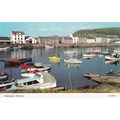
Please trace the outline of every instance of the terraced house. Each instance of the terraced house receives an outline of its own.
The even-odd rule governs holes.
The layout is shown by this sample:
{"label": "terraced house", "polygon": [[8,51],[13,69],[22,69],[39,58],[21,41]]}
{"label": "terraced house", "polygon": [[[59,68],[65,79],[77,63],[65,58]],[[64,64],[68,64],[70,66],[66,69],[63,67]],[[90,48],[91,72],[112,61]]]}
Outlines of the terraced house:
{"label": "terraced house", "polygon": [[45,37],[47,36],[43,37],[40,36],[36,38],[38,43],[40,44],[47,45],[54,45],[59,44],[60,37],[56,35],[54,36],[49,36]]}
{"label": "terraced house", "polygon": [[61,37],[61,43],[65,45],[72,45],[74,43],[73,38],[68,36],[63,36],[65,37]]}

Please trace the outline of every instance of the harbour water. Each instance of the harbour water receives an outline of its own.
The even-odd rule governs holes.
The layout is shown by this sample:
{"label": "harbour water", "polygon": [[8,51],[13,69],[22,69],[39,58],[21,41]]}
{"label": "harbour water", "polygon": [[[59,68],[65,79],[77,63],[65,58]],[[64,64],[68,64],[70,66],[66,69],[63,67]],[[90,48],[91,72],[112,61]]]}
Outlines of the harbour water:
{"label": "harbour water", "polygon": [[[91,59],[84,59],[82,56],[83,53],[87,53],[92,51],[93,49],[94,48],[69,48],[69,50],[75,51],[78,54],[75,54],[71,57],[76,57],[80,59],[83,62],[80,64],[65,64],[63,61],[66,56],[68,56],[69,55],[63,53],[68,50],[67,48],[55,48],[51,49],[39,48],[37,49],[22,49],[14,50],[6,52],[0,52],[0,58],[1,60],[11,58],[28,58],[32,57],[33,62],[40,62],[45,64],[49,64],[53,67],[52,68],[50,71],[51,74],[56,78],[57,82],[57,86],[61,86],[67,88],[72,88],[70,89],[76,88],[74,89],[86,86],[90,86],[97,85],[97,83],[93,81],[83,77],[83,74],[88,73],[94,73],[101,74],[103,75],[107,73],[111,70],[120,70],[120,66],[119,62],[116,66],[116,64],[105,64],[105,60],[104,56],[98,56]],[[21,77],[20,72],[21,71],[20,68],[15,67],[9,68],[5,68],[4,66],[4,62],[1,61],[0,64],[0,72],[6,71],[9,75],[10,76],[9,79],[13,78],[12,77],[16,78],[16,79]],[[99,50],[102,52],[108,51],[111,52],[115,49],[119,49],[118,48],[112,47],[106,48],[108,47],[96,47],[95,49]],[[48,57],[52,56],[55,55],[61,57],[62,60],[59,62],[50,62],[48,59]]]}

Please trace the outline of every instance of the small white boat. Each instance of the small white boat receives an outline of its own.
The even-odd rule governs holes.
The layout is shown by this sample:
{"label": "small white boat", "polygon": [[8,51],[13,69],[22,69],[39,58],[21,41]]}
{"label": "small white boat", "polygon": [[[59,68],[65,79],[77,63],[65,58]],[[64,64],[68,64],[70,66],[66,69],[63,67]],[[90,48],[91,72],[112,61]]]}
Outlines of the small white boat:
{"label": "small white boat", "polygon": [[67,58],[69,59],[64,59],[64,63],[68,63],[77,64],[79,64],[83,62],[75,58]]}
{"label": "small white boat", "polygon": [[45,45],[45,48],[50,49],[55,47],[51,45]]}
{"label": "small white boat", "polygon": [[83,58],[89,59],[93,57],[95,57],[95,55],[91,54],[83,54]]}
{"label": "small white boat", "polygon": [[119,58],[115,58],[114,56],[110,55],[109,56],[105,56],[105,63],[107,64],[111,63],[109,64],[118,64],[119,60]]}
{"label": "small white boat", "polygon": [[120,51],[118,50],[113,50],[113,53],[116,54],[120,54]]}
{"label": "small white boat", "polygon": [[105,52],[100,53],[103,55],[110,55],[110,52],[105,51]]}
{"label": "small white boat", "polygon": [[47,64],[37,63],[34,64],[35,68],[36,68],[40,71],[44,71],[49,70],[51,69],[51,65]]}
{"label": "small white boat", "polygon": [[76,54],[76,52],[74,51],[65,51],[64,54]]}
{"label": "small white boat", "polygon": [[[24,71],[25,68],[28,72],[34,72],[32,73],[36,72],[34,73],[38,72],[47,71],[51,69],[51,65],[44,65],[41,63],[34,63],[36,64],[30,63],[34,65],[23,65],[25,64],[21,65],[20,64],[20,68]],[[28,62],[28,64],[29,64],[29,63]]]}
{"label": "small white boat", "polygon": [[33,71],[33,73],[36,72],[40,72],[47,71],[51,69],[51,67],[44,67],[38,68],[34,67],[32,68],[28,68],[28,71]]}
{"label": "small white boat", "polygon": [[116,60],[117,62],[118,59],[114,57],[109,55],[110,56],[105,56],[105,60]]}
{"label": "small white boat", "polygon": [[105,64],[118,64],[119,62],[117,59],[115,60],[109,60],[105,61]]}

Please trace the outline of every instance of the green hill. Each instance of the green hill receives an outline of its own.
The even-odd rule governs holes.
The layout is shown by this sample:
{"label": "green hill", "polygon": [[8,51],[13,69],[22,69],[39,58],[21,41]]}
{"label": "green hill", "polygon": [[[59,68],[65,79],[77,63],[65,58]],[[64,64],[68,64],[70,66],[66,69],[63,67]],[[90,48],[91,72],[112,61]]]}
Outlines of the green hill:
{"label": "green hill", "polygon": [[112,35],[119,35],[120,37],[120,28],[101,28],[97,29],[91,29],[79,30],[73,33],[73,36],[99,36]]}

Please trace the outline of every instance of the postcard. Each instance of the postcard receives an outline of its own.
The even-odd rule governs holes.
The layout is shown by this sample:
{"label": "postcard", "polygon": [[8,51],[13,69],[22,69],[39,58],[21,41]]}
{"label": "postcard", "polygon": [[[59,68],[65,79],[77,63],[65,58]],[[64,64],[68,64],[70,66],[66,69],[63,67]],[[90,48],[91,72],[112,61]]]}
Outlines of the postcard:
{"label": "postcard", "polygon": [[3,93],[120,93],[120,72],[119,68],[120,64],[120,22],[0,22],[0,92]]}

